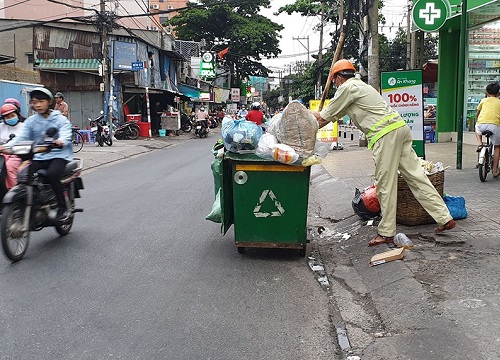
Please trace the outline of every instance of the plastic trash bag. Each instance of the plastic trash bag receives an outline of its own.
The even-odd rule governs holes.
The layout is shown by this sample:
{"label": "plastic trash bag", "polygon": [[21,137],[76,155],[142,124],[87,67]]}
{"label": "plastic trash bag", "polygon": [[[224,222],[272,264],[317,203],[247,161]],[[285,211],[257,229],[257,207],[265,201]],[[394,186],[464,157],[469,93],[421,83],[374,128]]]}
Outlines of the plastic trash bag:
{"label": "plastic trash bag", "polygon": [[354,211],[354,213],[360,217],[364,220],[366,220],[374,218],[380,215],[380,209],[377,211],[372,211],[367,208],[363,200],[363,195],[364,191],[362,192],[357,188],[356,187],[355,194],[355,195],[352,201],[352,207]]}
{"label": "plastic trash bag", "polygon": [[274,160],[286,164],[291,164],[295,163],[298,159],[298,154],[291,147],[284,144],[279,144],[273,135],[268,133],[263,134],[258,143],[255,153],[258,156],[265,159]]}
{"label": "plastic trash bag", "polygon": [[221,132],[223,139],[224,146],[228,151],[242,154],[254,152],[262,135],[262,128],[256,124],[252,122],[244,120],[225,119],[223,120]]}
{"label": "plastic trash bag", "polygon": [[220,192],[221,190],[219,189],[216,195],[215,200],[212,206],[211,212],[207,215],[205,219],[208,220],[212,221],[216,223],[221,223],[222,221],[222,209],[220,201]]}
{"label": "plastic trash bag", "polygon": [[450,196],[446,195],[442,197],[444,201],[447,206],[450,213],[454,220],[464,219],[467,218],[467,211],[465,205],[465,200],[463,197],[457,196]]}

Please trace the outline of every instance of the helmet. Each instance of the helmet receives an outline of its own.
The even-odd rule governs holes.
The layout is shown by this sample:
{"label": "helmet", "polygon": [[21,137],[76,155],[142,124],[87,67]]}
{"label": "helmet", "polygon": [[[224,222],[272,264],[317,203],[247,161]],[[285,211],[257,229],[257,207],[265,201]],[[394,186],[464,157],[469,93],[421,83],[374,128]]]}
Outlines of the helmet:
{"label": "helmet", "polygon": [[7,115],[11,113],[16,112],[18,111],[17,107],[13,104],[5,104],[1,106],[0,110],[0,114],[3,116]]}
{"label": "helmet", "polygon": [[4,102],[4,104],[11,104],[15,105],[18,109],[18,111],[21,107],[21,104],[20,103],[17,99],[13,98],[7,98]]}
{"label": "helmet", "polygon": [[30,99],[36,98],[40,100],[48,100],[52,102],[54,99],[54,97],[50,90],[47,89],[42,87],[37,87],[39,88],[35,88],[29,93]]}
{"label": "helmet", "polygon": [[257,109],[261,108],[260,107],[260,103],[259,102],[255,102],[251,104],[252,108]]}
{"label": "helmet", "polygon": [[60,92],[56,92],[56,95],[55,93],[54,98],[60,98],[64,99],[64,95]]}
{"label": "helmet", "polygon": [[349,61],[345,59],[339,59],[333,66],[331,74],[333,76],[337,74],[344,75],[350,74],[354,74],[356,70],[353,64]]}
{"label": "helmet", "polygon": [[204,107],[200,107],[200,110],[203,111],[206,109]]}

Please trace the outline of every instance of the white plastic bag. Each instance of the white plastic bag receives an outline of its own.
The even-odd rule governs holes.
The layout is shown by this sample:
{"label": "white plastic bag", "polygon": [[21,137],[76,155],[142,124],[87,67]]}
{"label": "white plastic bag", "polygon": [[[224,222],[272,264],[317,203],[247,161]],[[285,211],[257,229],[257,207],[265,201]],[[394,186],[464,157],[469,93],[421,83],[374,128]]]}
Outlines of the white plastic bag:
{"label": "white plastic bag", "polygon": [[273,158],[274,147],[275,147],[277,143],[276,139],[273,135],[269,133],[266,133],[261,136],[256,149],[255,152],[256,155],[264,159],[267,159],[272,160]]}

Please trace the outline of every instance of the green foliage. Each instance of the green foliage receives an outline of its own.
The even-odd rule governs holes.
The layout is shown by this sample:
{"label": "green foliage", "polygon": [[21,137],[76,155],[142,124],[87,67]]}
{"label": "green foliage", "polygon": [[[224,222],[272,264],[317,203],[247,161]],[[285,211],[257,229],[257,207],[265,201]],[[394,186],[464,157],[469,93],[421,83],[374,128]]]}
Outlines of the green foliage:
{"label": "green foliage", "polygon": [[228,53],[224,56],[222,63],[227,66],[232,74],[233,86],[241,85],[241,80],[249,76],[268,76],[269,70],[259,62],[263,58],[270,58],[278,56],[281,52],[279,48],[280,32],[284,27],[259,14],[260,7],[269,7],[270,0],[231,0],[224,2],[213,0],[203,0],[198,3],[188,3],[188,9],[182,11],[176,16],[169,20],[169,24],[173,25],[178,38],[183,40],[198,41],[205,40],[207,50],[220,51],[229,47]]}

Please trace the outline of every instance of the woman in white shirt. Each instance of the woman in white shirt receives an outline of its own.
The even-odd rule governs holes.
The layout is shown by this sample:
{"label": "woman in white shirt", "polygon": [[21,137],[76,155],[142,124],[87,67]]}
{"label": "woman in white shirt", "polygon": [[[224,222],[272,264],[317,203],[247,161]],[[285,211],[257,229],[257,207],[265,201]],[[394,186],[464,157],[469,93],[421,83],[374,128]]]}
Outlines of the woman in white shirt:
{"label": "woman in white shirt", "polygon": [[[5,144],[10,140],[12,135],[16,136],[20,134],[25,124],[20,121],[20,114],[18,109],[14,104],[6,103],[1,106],[0,111],[3,120],[0,124],[0,144]],[[8,190],[17,184],[17,169],[21,163],[21,159],[14,155],[1,154],[5,160],[5,166],[6,170],[5,179],[5,185],[7,190]]]}

